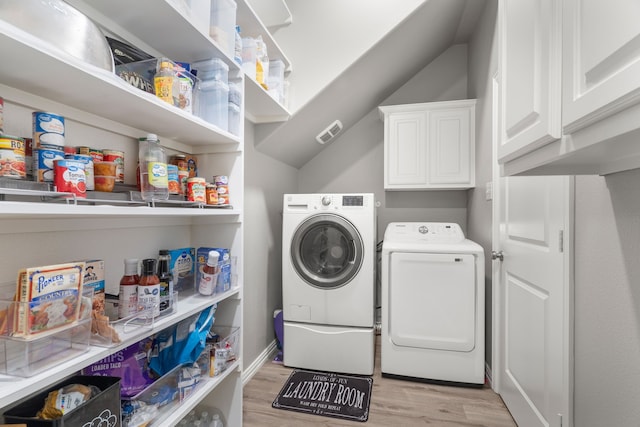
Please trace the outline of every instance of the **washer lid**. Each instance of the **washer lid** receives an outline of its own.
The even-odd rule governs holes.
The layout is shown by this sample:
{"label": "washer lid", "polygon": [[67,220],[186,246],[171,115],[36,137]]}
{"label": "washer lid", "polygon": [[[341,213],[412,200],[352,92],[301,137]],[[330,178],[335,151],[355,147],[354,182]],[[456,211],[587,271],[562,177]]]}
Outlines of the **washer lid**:
{"label": "washer lid", "polygon": [[299,225],[292,237],[290,251],[291,260],[295,270],[305,282],[313,286],[325,289],[338,288],[350,282],[356,275],[360,269],[364,256],[364,244],[359,232],[350,222],[341,216],[333,214],[319,214],[310,217]]}

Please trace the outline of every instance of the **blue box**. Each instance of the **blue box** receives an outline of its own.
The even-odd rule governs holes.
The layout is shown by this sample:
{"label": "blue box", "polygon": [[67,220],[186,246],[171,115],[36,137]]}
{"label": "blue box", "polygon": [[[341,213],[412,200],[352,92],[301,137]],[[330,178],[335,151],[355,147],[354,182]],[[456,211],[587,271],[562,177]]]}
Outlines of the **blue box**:
{"label": "blue box", "polygon": [[174,249],[169,251],[170,257],[170,270],[173,275],[174,287],[174,291],[181,292],[193,292],[195,289],[195,277],[196,255],[195,248],[186,248]]}
{"label": "blue box", "polygon": [[206,264],[208,257],[208,253],[213,250],[218,252],[220,255],[218,263],[219,272],[218,279],[214,293],[217,294],[224,292],[230,289],[231,283],[231,267],[230,252],[228,248],[205,247],[199,247],[197,251],[197,264],[196,285],[199,281],[202,273],[202,267]]}

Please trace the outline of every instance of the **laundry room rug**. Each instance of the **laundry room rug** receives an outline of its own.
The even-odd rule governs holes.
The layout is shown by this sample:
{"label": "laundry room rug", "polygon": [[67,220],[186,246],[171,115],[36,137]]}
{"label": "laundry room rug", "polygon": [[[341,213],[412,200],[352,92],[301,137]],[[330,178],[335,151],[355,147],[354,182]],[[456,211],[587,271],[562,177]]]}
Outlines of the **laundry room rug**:
{"label": "laundry room rug", "polygon": [[373,379],[369,377],[361,377],[314,371],[301,370],[295,369],[291,374],[272,404],[273,408],[302,412],[316,415],[346,419],[363,422],[368,421],[369,409]]}

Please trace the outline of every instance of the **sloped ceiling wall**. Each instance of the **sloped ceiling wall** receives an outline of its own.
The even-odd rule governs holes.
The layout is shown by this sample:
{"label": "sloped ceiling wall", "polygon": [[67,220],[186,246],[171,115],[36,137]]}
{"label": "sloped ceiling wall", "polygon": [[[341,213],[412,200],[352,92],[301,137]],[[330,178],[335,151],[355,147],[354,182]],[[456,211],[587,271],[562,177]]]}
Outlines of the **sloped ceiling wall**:
{"label": "sloped ceiling wall", "polygon": [[[475,22],[485,2],[478,0],[427,0],[422,3],[394,28],[389,31],[349,65],[307,102],[299,107],[287,122],[256,125],[255,134],[256,149],[297,168],[301,167],[326,147],[316,142],[315,136],[338,118],[344,125],[343,133],[419,71],[452,45],[463,41]],[[319,67],[331,58],[315,58],[310,51],[307,61],[316,61]],[[312,33],[303,37],[318,37]],[[293,19],[295,23],[295,11],[292,7]],[[274,36],[278,41],[278,31]],[[295,74],[295,63],[292,59]]]}

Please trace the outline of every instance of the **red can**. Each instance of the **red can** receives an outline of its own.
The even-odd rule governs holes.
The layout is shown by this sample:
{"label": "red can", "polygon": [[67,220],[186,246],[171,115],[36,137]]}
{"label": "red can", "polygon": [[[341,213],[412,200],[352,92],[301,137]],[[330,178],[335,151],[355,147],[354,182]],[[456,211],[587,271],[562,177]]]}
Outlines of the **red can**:
{"label": "red can", "polygon": [[85,165],[80,161],[65,159],[59,159],[54,161],[54,184],[57,192],[71,193],[80,198],[86,198],[86,184]]}
{"label": "red can", "polygon": [[194,202],[206,202],[206,182],[204,178],[195,177],[187,179],[187,200]]}

